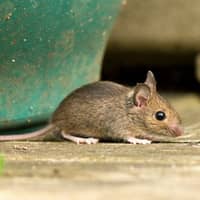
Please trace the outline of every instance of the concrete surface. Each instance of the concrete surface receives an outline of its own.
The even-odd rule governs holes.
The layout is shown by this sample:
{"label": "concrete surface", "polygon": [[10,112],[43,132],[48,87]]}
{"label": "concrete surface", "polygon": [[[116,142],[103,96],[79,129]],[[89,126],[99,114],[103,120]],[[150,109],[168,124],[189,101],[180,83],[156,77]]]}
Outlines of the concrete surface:
{"label": "concrete surface", "polygon": [[180,94],[178,95],[168,95],[171,100],[179,112],[180,112],[184,122],[186,131],[189,136],[175,141],[145,145],[138,145],[106,143],[102,143],[95,145],[77,145],[67,142],[1,142],[0,147],[0,151],[5,159],[5,168],[0,180],[0,199],[5,200],[16,199],[25,200],[40,199],[47,200],[56,199],[85,199],[89,200],[100,199],[160,199],[195,199],[199,199],[199,191],[200,183],[199,179],[200,173],[200,145],[196,142],[200,140],[200,125],[199,121],[200,111],[200,97],[195,94]]}

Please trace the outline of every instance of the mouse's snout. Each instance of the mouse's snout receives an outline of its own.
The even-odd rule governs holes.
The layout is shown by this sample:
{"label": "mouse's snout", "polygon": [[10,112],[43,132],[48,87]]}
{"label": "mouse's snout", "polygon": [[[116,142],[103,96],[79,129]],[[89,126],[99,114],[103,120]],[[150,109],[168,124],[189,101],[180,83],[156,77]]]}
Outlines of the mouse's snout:
{"label": "mouse's snout", "polygon": [[178,124],[169,126],[169,129],[173,136],[178,137],[176,136],[180,136],[184,134],[184,130],[182,126],[180,125],[176,125]]}

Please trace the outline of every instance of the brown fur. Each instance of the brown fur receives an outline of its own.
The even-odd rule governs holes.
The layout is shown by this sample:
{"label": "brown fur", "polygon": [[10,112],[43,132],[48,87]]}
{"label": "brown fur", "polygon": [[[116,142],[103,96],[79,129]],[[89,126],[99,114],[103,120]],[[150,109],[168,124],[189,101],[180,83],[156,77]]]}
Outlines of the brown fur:
{"label": "brown fur", "polygon": [[[135,137],[152,139],[159,136],[174,136],[170,131],[168,125],[173,122],[179,125],[181,123],[178,115],[171,105],[156,92],[155,80],[150,81],[151,85],[146,82],[145,85],[149,88],[150,92],[146,105],[142,108],[138,108],[134,103],[134,90],[140,90],[141,85],[135,88],[130,88],[111,82],[105,81],[93,83],[85,86],[75,91],[63,101],[53,115],[51,122],[62,129],[68,134],[85,137],[93,137],[103,139],[110,139],[115,140],[122,139],[126,140],[127,137]],[[165,121],[160,122],[154,118],[155,111],[163,110],[168,117]]]}
{"label": "brown fur", "polygon": [[[91,137],[106,140],[108,139],[113,140],[122,140],[127,141],[131,138],[143,138],[154,140],[157,138],[165,136],[177,136],[183,133],[182,132],[180,117],[171,105],[156,92],[156,82],[152,72],[149,71],[145,83],[137,84],[135,88],[130,88],[108,81],[101,81],[83,86],[73,92],[62,101],[52,116],[50,123],[50,130],[53,127],[61,133],[74,136]],[[26,136],[15,135],[13,136],[0,136],[0,140],[9,140],[24,139]],[[166,115],[166,119],[160,121],[155,118],[155,113],[158,111],[163,111]],[[28,138],[46,133],[41,131],[27,134],[27,139]]]}

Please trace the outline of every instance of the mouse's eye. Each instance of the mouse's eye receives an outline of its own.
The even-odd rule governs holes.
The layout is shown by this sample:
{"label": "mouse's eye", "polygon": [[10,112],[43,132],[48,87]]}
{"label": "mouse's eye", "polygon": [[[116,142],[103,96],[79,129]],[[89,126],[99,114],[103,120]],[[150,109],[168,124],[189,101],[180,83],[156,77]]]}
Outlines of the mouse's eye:
{"label": "mouse's eye", "polygon": [[166,114],[164,113],[165,112],[160,111],[156,112],[155,116],[157,120],[161,121],[165,119],[166,118]]}

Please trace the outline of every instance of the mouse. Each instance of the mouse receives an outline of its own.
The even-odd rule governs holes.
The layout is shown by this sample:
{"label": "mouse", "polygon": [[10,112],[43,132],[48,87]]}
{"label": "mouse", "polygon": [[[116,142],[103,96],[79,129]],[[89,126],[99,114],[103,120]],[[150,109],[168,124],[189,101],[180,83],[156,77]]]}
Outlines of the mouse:
{"label": "mouse", "polygon": [[156,81],[153,72],[149,71],[148,70],[145,82],[138,83],[133,87],[129,87],[110,81],[99,81],[85,85],[71,92],[59,105],[51,117],[47,126],[39,130],[30,133],[11,135],[0,135],[0,141],[19,140],[25,140],[47,134],[49,132],[53,132],[57,138],[65,140],[71,141],[77,144],[95,144],[101,141],[123,142],[133,144],[149,144],[153,141],[157,141],[161,138],[166,137],[175,137],[183,135],[184,132],[180,116],[170,103],[157,92]]}

